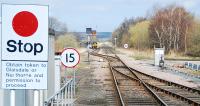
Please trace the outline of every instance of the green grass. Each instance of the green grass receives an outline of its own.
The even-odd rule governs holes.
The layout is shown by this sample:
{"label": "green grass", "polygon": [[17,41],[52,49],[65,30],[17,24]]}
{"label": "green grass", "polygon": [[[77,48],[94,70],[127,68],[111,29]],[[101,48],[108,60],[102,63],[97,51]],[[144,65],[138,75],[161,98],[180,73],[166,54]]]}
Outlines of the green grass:
{"label": "green grass", "polygon": [[137,55],[138,56],[135,55],[133,56],[132,56],[135,60],[139,60],[148,59],[153,59],[147,56]]}
{"label": "green grass", "polygon": [[200,57],[193,57],[184,55],[184,53],[177,53],[173,51],[170,51],[169,53],[165,55],[165,59],[170,60],[180,60],[193,61],[199,61],[200,59]]}
{"label": "green grass", "polygon": [[153,59],[153,51],[151,50],[147,50],[143,51],[133,50],[133,53],[131,57],[132,57],[137,60],[149,59]]}
{"label": "green grass", "polygon": [[[165,60],[176,60],[174,61],[178,60],[191,61],[200,61],[200,57],[192,57],[184,55],[184,53],[169,52],[168,54],[165,54]],[[137,60],[150,59],[154,59],[154,51],[152,50],[146,50],[140,51],[136,50],[132,50],[133,52],[133,54],[131,54],[131,58],[132,57]]]}
{"label": "green grass", "polygon": [[192,70],[191,73],[195,75],[200,75],[200,71],[196,71]]}

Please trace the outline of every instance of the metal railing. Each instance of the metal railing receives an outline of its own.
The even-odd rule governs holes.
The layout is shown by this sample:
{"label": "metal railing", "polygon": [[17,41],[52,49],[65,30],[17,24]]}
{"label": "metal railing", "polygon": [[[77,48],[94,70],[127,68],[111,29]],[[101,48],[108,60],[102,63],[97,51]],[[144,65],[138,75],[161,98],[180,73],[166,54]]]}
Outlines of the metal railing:
{"label": "metal railing", "polygon": [[64,86],[56,93],[51,97],[45,101],[45,106],[73,106],[73,104],[75,100],[74,101],[75,93],[75,81],[73,77],[72,79],[68,80]]}
{"label": "metal railing", "polygon": [[200,65],[198,64],[193,63],[189,62],[185,62],[184,66],[186,67],[184,68],[188,68],[192,70],[200,71]]}

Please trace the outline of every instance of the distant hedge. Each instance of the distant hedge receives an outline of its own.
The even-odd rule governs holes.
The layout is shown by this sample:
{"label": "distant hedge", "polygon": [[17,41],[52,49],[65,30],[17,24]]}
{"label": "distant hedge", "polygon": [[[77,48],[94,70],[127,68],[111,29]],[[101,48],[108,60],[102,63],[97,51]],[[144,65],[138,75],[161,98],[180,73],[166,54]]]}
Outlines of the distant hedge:
{"label": "distant hedge", "polygon": [[66,35],[62,35],[58,36],[58,37],[55,42],[55,49],[58,53],[58,51],[62,51],[64,49],[62,48],[71,47],[77,48],[78,46],[78,41],[76,40],[76,36],[75,36],[72,34],[64,34]]}

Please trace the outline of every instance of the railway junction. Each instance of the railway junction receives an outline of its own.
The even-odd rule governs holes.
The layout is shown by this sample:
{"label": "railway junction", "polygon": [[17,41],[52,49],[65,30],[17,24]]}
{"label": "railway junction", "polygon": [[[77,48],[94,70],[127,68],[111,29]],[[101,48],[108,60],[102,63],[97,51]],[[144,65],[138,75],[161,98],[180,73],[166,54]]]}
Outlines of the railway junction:
{"label": "railway junction", "polygon": [[[102,47],[102,49],[95,51],[91,52],[90,62],[90,66],[89,71],[87,71],[88,76],[85,78],[80,76],[80,82],[78,82],[78,87],[80,87],[80,91],[78,91],[77,98],[75,104],[79,106],[84,105],[95,105],[99,106],[103,105],[114,106],[158,106],[160,105],[165,106],[186,106],[191,105],[198,106],[200,102],[200,86],[199,79],[188,76],[186,80],[181,74],[173,73],[169,70],[170,66],[166,66],[163,70],[162,68],[153,66],[151,62],[146,62],[135,60],[123,54],[124,53],[114,54],[114,49],[107,47]],[[82,89],[89,89],[85,90]]]}

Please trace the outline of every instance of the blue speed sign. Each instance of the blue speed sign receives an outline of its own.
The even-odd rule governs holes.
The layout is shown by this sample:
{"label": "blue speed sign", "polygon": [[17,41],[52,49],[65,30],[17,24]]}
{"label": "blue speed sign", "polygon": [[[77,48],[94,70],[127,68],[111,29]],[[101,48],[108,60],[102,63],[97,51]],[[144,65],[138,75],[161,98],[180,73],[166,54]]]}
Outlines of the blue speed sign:
{"label": "blue speed sign", "polygon": [[63,65],[69,68],[73,68],[74,67],[79,63],[80,59],[80,55],[78,51],[76,49],[72,48],[65,48],[62,53],[61,56],[61,61]]}

